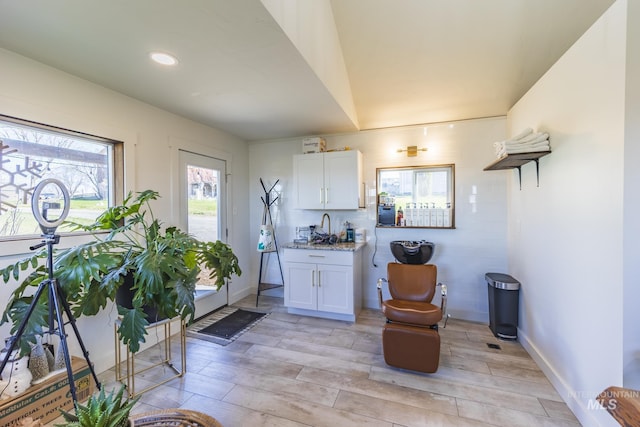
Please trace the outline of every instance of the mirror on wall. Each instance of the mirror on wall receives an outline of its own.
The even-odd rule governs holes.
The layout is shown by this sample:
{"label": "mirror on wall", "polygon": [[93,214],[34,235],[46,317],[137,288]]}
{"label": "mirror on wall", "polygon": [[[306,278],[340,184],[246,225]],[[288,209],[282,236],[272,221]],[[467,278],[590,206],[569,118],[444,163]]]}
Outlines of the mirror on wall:
{"label": "mirror on wall", "polygon": [[377,227],[428,228],[455,228],[455,197],[454,192],[455,166],[451,164],[442,165],[377,168]]}

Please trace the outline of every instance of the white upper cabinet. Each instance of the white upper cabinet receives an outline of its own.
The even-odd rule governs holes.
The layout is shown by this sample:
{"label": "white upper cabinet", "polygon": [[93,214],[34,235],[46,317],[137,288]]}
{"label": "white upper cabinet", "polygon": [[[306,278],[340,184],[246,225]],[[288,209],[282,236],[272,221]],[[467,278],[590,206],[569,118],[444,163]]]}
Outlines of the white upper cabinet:
{"label": "white upper cabinet", "polygon": [[326,210],[349,209],[357,209],[364,206],[364,187],[362,167],[362,154],[355,150],[344,151],[294,155],[294,195],[296,202],[296,207],[302,209],[317,209]]}

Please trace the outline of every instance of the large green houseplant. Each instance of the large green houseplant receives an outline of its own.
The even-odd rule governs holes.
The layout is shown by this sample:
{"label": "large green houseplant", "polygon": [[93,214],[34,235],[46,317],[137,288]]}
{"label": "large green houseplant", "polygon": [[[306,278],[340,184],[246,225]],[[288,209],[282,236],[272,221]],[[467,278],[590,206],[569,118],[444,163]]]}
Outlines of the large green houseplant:
{"label": "large green houseplant", "polygon": [[[237,257],[230,247],[221,241],[203,242],[174,227],[163,228],[161,222],[154,217],[149,202],[160,197],[156,191],[148,190],[135,194],[129,193],[122,204],[106,209],[91,225],[74,224],[75,228],[91,233],[94,239],[89,242],[55,252],[53,269],[75,317],[94,315],[116,298],[116,293],[120,287],[130,288],[133,293],[130,306],[116,304],[121,321],[118,331],[121,340],[134,352],[138,351],[146,333],[145,327],[151,322],[144,310],[145,306],[155,308],[159,316],[166,318],[180,316],[189,321],[193,319],[195,311],[195,287],[202,266],[219,290],[233,274],[241,275]],[[28,271],[28,275],[21,281],[8,302],[0,324],[11,321],[13,334],[24,317],[32,300],[33,287],[39,286],[42,281],[47,279],[46,250],[42,251],[0,270],[4,282],[19,280]],[[20,342],[20,347],[25,354],[48,322],[48,297],[45,292],[32,314]]]}
{"label": "large green houseplant", "polygon": [[128,398],[125,394],[125,387],[123,384],[116,393],[115,389],[108,394],[106,394],[103,387],[98,394],[90,396],[85,406],[78,402],[74,402],[75,414],[64,410],[60,410],[65,422],[64,424],[55,424],[55,427],[126,427],[130,425],[129,418],[129,414],[139,399],[139,396],[133,399]]}

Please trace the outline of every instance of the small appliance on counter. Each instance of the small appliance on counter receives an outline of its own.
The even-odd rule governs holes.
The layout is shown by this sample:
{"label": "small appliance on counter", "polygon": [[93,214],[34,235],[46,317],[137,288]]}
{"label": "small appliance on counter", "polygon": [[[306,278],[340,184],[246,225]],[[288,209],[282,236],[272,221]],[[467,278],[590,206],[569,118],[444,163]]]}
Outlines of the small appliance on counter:
{"label": "small appliance on counter", "polygon": [[378,225],[387,226],[395,226],[396,214],[395,205],[383,204],[378,204]]}

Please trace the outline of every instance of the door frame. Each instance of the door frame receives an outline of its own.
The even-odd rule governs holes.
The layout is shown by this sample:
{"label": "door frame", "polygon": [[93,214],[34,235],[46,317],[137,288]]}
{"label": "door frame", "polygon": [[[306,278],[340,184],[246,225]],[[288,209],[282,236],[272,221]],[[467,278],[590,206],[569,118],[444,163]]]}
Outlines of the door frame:
{"label": "door frame", "polygon": [[[173,152],[172,163],[173,176],[177,178],[172,180],[172,197],[174,201],[171,205],[172,218],[182,228],[187,230],[188,223],[184,201],[186,186],[183,186],[184,180],[181,153],[186,153],[213,159],[224,162],[225,166],[224,178],[222,176],[220,186],[224,188],[224,206],[221,207],[220,214],[224,216],[224,220],[227,228],[221,232],[219,239],[228,243],[232,238],[231,230],[233,229],[232,218],[229,214],[232,203],[232,182],[228,178],[231,174],[230,168],[232,157],[230,153],[179,138],[171,137],[171,148]],[[212,291],[196,297],[196,318],[202,317],[218,308],[229,304],[229,297],[232,293],[230,281],[225,287],[225,292],[219,292]]]}

